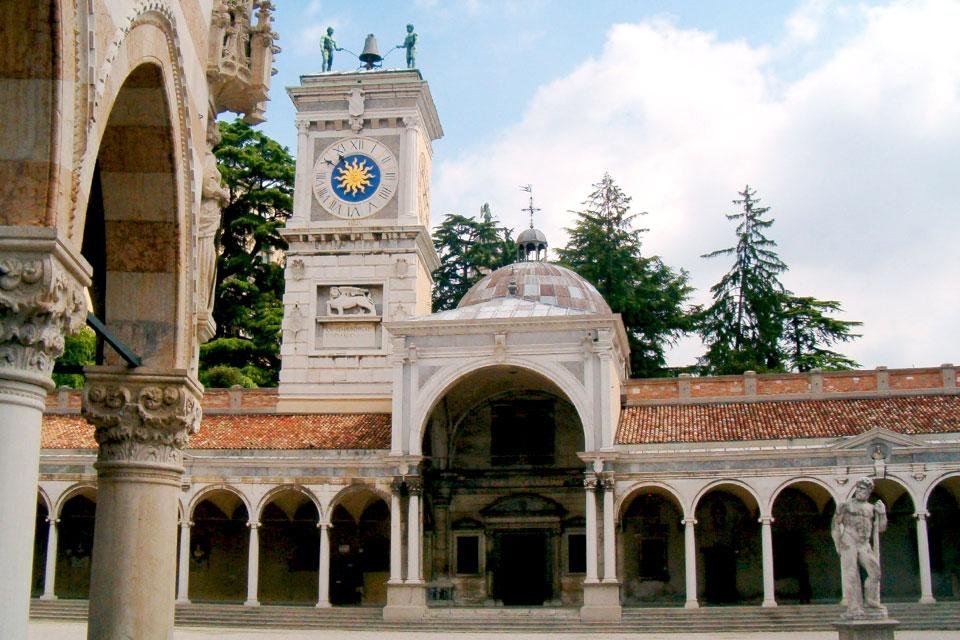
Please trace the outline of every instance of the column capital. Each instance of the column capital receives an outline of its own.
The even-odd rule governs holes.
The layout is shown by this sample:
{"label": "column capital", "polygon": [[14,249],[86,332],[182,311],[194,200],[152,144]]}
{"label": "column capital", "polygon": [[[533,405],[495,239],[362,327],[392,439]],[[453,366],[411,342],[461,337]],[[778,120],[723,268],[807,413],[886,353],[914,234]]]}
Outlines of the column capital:
{"label": "column capital", "polygon": [[686,526],[694,526],[698,524],[698,520],[695,518],[683,518],[680,522]]}
{"label": "column capital", "polygon": [[925,511],[918,511],[912,515],[912,516],[918,520],[925,520],[929,518],[930,514],[929,512]]}
{"label": "column capital", "polygon": [[329,529],[333,528],[333,525],[328,522],[320,521],[315,525],[319,529]]}
{"label": "column capital", "polygon": [[263,524],[258,521],[247,521],[246,526],[252,530],[254,530],[260,528]]}
{"label": "column capital", "polygon": [[178,525],[182,528],[188,529],[193,528],[191,527],[195,525],[193,521],[189,521],[181,520]]}
{"label": "column capital", "polygon": [[600,483],[604,491],[613,491],[615,487],[615,480],[613,472],[606,472],[602,474],[600,479]]}
{"label": "column capital", "polygon": [[390,485],[391,493],[398,496],[402,494],[403,489],[404,485],[404,478],[398,476],[393,478]]}
{"label": "column capital", "polygon": [[761,516],[758,520],[758,522],[762,525],[770,525],[776,520],[771,516]]}
{"label": "column capital", "polygon": [[405,483],[409,494],[418,496],[422,494],[423,488],[422,478],[419,476],[414,476],[412,477],[406,477]]}
{"label": "column capital", "polygon": [[48,523],[53,526],[57,526],[60,522],[61,520],[58,518],[52,518],[48,515],[45,519],[47,523]]}
{"label": "column capital", "polygon": [[152,371],[141,368],[133,371],[120,367],[88,367],[86,371],[87,379],[82,398],[82,415],[96,427],[95,438],[99,445],[98,463],[144,463],[182,471],[182,450],[191,434],[197,431],[201,417],[201,386],[185,371]]}
{"label": "column capital", "polygon": [[9,379],[53,389],[51,375],[55,360],[64,352],[64,333],[74,333],[83,326],[87,313],[83,290],[90,284],[91,267],[82,257],[60,239],[53,228],[0,226],[0,379]]}
{"label": "column capital", "polygon": [[587,491],[595,491],[599,485],[598,478],[594,475],[588,473],[584,479],[583,483],[584,487]]}

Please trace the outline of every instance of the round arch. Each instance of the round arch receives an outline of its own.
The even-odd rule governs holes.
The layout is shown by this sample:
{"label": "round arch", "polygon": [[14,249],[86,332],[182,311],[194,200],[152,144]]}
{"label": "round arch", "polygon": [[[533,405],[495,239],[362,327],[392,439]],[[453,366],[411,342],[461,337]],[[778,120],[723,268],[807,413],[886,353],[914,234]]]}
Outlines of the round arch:
{"label": "round arch", "polygon": [[241,504],[245,507],[249,519],[252,512],[250,501],[244,493],[232,485],[221,483],[216,484],[207,485],[194,495],[188,503],[186,511],[187,519],[192,520],[195,509],[202,502],[207,499],[210,495],[221,491],[232,494],[240,500]]}
{"label": "round arch", "polygon": [[48,514],[53,515],[53,502],[45,489],[41,485],[38,488],[38,504],[42,504],[47,511]]}
{"label": "round arch", "polygon": [[[688,513],[695,514],[698,507],[701,501],[706,495],[715,490],[727,490],[727,492],[744,501],[747,506],[750,507],[750,499],[761,516],[766,515],[761,512],[761,502],[758,491],[748,484],[739,480],[726,478],[713,481],[702,487],[690,503]],[[749,500],[744,500],[744,498],[749,498]]]}
{"label": "round arch", "polygon": [[798,488],[797,485],[809,484],[821,489],[831,499],[836,503],[839,503],[840,497],[826,482],[817,478],[810,476],[799,476],[783,481],[771,494],[769,500],[766,505],[766,513],[771,515],[777,499],[784,490],[788,488]]}
{"label": "round arch", "polygon": [[515,367],[536,374],[555,386],[573,406],[581,422],[586,450],[591,450],[597,447],[591,428],[594,422],[592,418],[592,403],[581,384],[563,366],[550,367],[526,358],[508,357],[501,360],[487,357],[479,359],[445,366],[431,376],[431,382],[422,389],[414,405],[415,409],[411,416],[409,437],[406,445],[409,452],[414,455],[421,453],[422,443],[430,416],[439,401],[468,375],[489,368]]}
{"label": "round arch", "polygon": [[377,499],[383,500],[389,508],[391,501],[391,495],[381,487],[371,484],[360,482],[355,482],[340,489],[329,501],[321,512],[322,522],[329,524],[331,515],[336,507],[340,505],[345,499],[355,494],[362,493],[370,493]]}
{"label": "round arch", "polygon": [[947,482],[953,480],[960,482],[960,472],[954,471],[950,471],[942,474],[933,479],[924,490],[921,501],[917,503],[917,511],[929,511],[929,503],[931,496],[936,489],[942,486]]}
{"label": "round arch", "polygon": [[58,519],[63,507],[66,502],[78,495],[82,495],[96,503],[97,492],[97,488],[95,484],[87,482],[81,482],[70,486],[61,493],[56,501],[54,510],[50,513],[55,513]]}
{"label": "round arch", "polygon": [[321,508],[320,502],[312,491],[302,485],[296,484],[285,484],[277,486],[270,490],[261,498],[256,506],[255,511],[251,512],[251,520],[259,523],[264,509],[279,496],[288,492],[296,493],[300,494],[313,504],[317,511],[318,516],[321,522],[323,519],[323,512]]}
{"label": "round arch", "polygon": [[616,500],[614,511],[618,521],[623,517],[624,508],[627,508],[640,492],[646,491],[660,495],[672,501],[680,512],[683,517],[688,517],[684,510],[684,505],[679,492],[673,487],[666,483],[655,481],[643,481],[633,485]]}

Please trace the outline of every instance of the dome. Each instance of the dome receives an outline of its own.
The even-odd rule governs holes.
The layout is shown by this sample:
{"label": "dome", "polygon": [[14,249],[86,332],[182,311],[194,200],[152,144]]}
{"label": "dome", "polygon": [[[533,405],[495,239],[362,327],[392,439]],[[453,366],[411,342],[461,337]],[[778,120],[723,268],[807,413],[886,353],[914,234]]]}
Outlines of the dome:
{"label": "dome", "polygon": [[[595,314],[610,314],[611,310],[595,287],[573,271],[557,265],[540,261],[515,263],[501,268],[486,276],[472,287],[462,299],[457,308],[462,308],[498,300],[524,300],[554,307]],[[511,293],[511,283],[515,283],[515,293]]]}
{"label": "dome", "polygon": [[517,244],[540,243],[546,244],[547,240],[545,234],[538,229],[531,227],[520,233],[516,240]]}

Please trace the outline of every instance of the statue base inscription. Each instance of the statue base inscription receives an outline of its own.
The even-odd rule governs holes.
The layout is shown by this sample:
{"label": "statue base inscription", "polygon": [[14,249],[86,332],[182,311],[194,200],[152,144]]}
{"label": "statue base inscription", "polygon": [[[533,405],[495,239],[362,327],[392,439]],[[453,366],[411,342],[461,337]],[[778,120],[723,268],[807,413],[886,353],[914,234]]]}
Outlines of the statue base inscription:
{"label": "statue base inscription", "polygon": [[379,318],[375,318],[376,322],[334,322],[318,323],[317,348],[324,350],[377,349],[381,348]]}
{"label": "statue base inscription", "polygon": [[896,627],[900,625],[897,620],[886,618],[882,619],[868,619],[842,620],[833,624],[838,630],[839,640],[894,640]]}

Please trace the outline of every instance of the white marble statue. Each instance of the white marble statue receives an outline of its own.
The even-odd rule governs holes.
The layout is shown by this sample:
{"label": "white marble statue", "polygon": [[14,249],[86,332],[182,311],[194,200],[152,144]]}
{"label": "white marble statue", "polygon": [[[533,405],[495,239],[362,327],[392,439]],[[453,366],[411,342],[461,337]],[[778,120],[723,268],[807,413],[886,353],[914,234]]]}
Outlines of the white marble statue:
{"label": "white marble statue", "polygon": [[[838,507],[832,522],[831,533],[841,561],[842,589],[847,608],[844,617],[849,619],[886,617],[886,609],[880,603],[880,581],[881,573],[879,551],[879,534],[887,528],[886,508],[880,500],[871,504],[868,500],[874,488],[873,480],[865,477],[857,481],[852,497]],[[861,584],[859,569],[861,565],[867,574],[866,580]]]}

